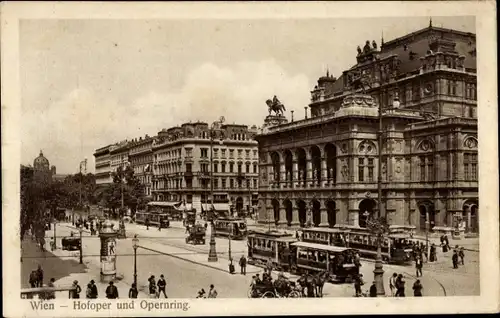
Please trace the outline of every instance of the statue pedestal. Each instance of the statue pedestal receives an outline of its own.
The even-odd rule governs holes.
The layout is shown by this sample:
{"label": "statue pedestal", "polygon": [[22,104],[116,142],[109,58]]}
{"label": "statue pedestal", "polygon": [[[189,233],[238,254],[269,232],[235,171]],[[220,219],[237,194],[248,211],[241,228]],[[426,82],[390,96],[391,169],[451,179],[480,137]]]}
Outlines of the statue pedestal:
{"label": "statue pedestal", "polygon": [[265,130],[267,128],[276,126],[289,123],[288,122],[288,120],[285,116],[281,115],[267,115],[265,119],[262,128]]}

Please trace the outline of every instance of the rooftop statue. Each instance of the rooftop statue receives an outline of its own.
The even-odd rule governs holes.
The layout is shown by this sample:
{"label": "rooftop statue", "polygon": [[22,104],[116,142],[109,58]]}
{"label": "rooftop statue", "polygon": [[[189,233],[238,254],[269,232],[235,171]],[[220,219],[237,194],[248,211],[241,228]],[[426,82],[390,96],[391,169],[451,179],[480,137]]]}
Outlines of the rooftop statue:
{"label": "rooftop statue", "polygon": [[370,42],[367,40],[365,45],[363,49],[363,53],[365,54],[370,52],[371,51]]}
{"label": "rooftop statue", "polygon": [[277,95],[274,95],[273,100],[269,99],[265,102],[268,106],[269,116],[274,111],[277,116],[284,115],[284,111],[286,111],[286,109],[284,105],[280,102],[276,96]]}

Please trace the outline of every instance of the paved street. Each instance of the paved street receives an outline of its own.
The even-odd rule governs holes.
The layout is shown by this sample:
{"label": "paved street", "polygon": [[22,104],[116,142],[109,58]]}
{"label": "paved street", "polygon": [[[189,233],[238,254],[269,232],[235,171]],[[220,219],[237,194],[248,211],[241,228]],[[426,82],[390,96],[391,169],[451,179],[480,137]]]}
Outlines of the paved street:
{"label": "paved street", "polygon": [[[133,281],[133,251],[131,238],[137,233],[139,240],[139,246],[137,260],[139,289],[147,292],[147,278],[152,274],[158,278],[161,273],[167,277],[167,292],[170,297],[180,298],[187,297],[196,297],[197,291],[203,288],[207,291],[211,283],[215,285],[220,297],[246,298],[252,274],[263,271],[255,266],[247,266],[247,277],[238,274],[232,275],[228,273],[228,256],[229,240],[225,238],[216,238],[219,261],[214,263],[208,263],[207,258],[209,248],[210,226],[207,235],[207,243],[203,245],[185,244],[186,231],[179,222],[173,222],[171,227],[160,231],[152,226],[148,231],[143,225],[127,224],[127,239],[117,240],[117,271],[121,281],[120,293],[124,298],[128,287]],[[83,232],[84,265],[78,264],[79,252],[61,251],[61,237],[69,235],[71,231],[78,232],[71,224],[59,224],[57,228],[58,248],[54,253],[46,252],[50,257],[43,258],[41,252],[36,253],[33,246],[23,246],[23,255],[35,255],[35,257],[25,257],[22,264],[23,284],[27,287],[29,272],[40,262],[46,271],[46,277],[55,277],[58,283],[70,284],[73,279],[78,279],[84,285],[93,277],[97,282],[99,275],[99,255],[100,241],[97,236],[92,236],[87,232]],[[424,295],[429,296],[458,295],[469,295],[479,293],[479,286],[475,283],[479,280],[478,253],[468,252],[466,256],[466,265],[455,270],[451,268],[451,253],[438,253],[438,262],[424,265],[424,275],[421,279],[424,289]],[[393,272],[402,273],[406,276],[406,296],[412,296],[411,287],[415,279],[413,266],[384,265],[386,292],[389,293],[388,282],[389,277]],[[353,286],[348,284],[337,285],[327,284],[324,290],[325,297],[351,297],[354,293]],[[237,264],[240,255],[246,254],[246,241],[231,241],[233,259],[238,273],[240,268]],[[373,261],[363,261],[361,268],[366,284],[363,288],[367,290],[373,279]],[[47,231],[46,237],[53,235],[53,231]],[[145,293],[139,297],[148,297]],[[105,291],[103,285],[101,294]]]}

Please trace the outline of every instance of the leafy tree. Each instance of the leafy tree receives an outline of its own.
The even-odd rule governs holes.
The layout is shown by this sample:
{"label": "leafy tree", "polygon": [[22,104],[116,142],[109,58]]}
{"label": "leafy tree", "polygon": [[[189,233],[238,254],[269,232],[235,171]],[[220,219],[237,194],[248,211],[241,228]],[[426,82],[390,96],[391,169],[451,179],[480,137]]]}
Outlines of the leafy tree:
{"label": "leafy tree", "polygon": [[[114,212],[116,208],[121,207],[121,202],[122,190],[123,192],[123,196],[124,206],[129,207],[134,215],[138,207],[145,204],[145,199],[144,186],[140,183],[139,179],[135,176],[134,171],[129,165],[126,168],[120,167],[113,173],[113,184],[110,185],[108,191],[106,191],[107,205]],[[120,211],[122,217],[125,211]]]}

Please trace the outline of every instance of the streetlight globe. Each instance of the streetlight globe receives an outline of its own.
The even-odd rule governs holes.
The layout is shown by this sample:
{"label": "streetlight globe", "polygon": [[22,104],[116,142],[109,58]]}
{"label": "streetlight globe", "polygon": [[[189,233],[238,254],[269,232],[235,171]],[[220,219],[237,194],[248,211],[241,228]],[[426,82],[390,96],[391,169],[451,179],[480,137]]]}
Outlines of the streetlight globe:
{"label": "streetlight globe", "polygon": [[136,234],[132,240],[133,244],[133,248],[136,249],[137,249],[138,244],[139,240],[137,237],[137,236]]}

